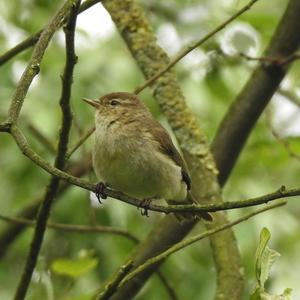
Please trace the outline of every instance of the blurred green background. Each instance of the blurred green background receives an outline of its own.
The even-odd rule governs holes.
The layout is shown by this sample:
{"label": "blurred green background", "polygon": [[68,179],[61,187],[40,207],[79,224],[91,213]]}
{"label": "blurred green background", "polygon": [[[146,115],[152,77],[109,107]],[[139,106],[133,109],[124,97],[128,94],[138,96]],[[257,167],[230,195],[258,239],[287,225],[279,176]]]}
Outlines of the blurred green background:
{"label": "blurred green background", "polygon": [[[261,0],[248,12],[232,23],[223,31],[186,57],[175,68],[188,105],[195,113],[208,138],[212,139],[225,112],[248,78],[256,63],[240,58],[239,51],[254,56],[259,56],[267,44],[287,4],[287,0]],[[299,187],[300,165],[300,88],[299,83],[300,65],[296,61],[278,92],[256,126],[224,190],[224,198],[232,201],[260,195],[274,191],[282,185],[289,187]],[[89,233],[82,234],[51,230],[47,231],[27,299],[43,299],[79,300],[88,299],[99,286],[124,260],[134,247],[134,243],[124,237],[114,235]],[[98,4],[79,16],[76,37],[76,52],[79,58],[75,69],[71,103],[74,116],[70,145],[74,144],[82,133],[93,125],[93,111],[81,101],[81,97],[94,98],[113,91],[131,91],[143,81],[143,77],[104,8]],[[290,200],[287,206],[258,216],[234,228],[242,257],[247,284],[245,300],[255,287],[254,257],[260,231],[263,226],[268,227],[272,235],[271,244],[282,256],[274,266],[268,285],[269,291],[280,294],[287,287],[293,288],[293,299],[300,299],[300,264],[299,253],[300,245],[299,206],[296,198]],[[238,0],[164,0],[139,0],[157,35],[159,43],[172,57],[185,45],[209,32],[248,1]],[[54,155],[36,140],[27,126],[32,125],[56,145],[60,123],[60,110],[58,104],[61,87],[61,76],[64,65],[64,35],[60,30],[54,37],[42,63],[40,73],[31,86],[24,105],[19,123],[33,148],[49,161],[53,162]],[[142,217],[135,208],[111,199],[105,201],[103,205],[92,204],[86,191],[73,186],[59,198],[52,211],[51,221],[72,224],[93,224],[121,227],[143,240],[161,214],[151,213],[149,218]],[[0,134],[0,196],[1,214],[13,216],[43,195],[50,176],[22,155],[9,135]],[[215,273],[208,241],[202,241],[170,257],[162,268],[164,273],[173,284],[180,299],[212,299],[215,289]],[[40,0],[0,1],[0,36],[1,54],[23,39],[42,28],[60,5],[61,1]],[[0,261],[0,299],[12,299],[25,260],[33,231],[27,228],[9,248]],[[1,67],[0,79],[0,121],[5,120],[13,92],[31,54],[30,48]],[[154,275],[136,299],[168,299],[167,293],[158,278]],[[148,89],[141,96],[156,117],[165,125],[165,120]],[[71,162],[75,162],[86,156],[91,149],[92,143],[92,137],[71,157]],[[251,208],[228,212],[230,219],[243,215]],[[1,221],[0,234],[6,230],[7,224]],[[286,142],[287,146],[274,137],[274,133]],[[96,181],[92,171],[86,178]],[[204,230],[199,224],[192,232]]]}

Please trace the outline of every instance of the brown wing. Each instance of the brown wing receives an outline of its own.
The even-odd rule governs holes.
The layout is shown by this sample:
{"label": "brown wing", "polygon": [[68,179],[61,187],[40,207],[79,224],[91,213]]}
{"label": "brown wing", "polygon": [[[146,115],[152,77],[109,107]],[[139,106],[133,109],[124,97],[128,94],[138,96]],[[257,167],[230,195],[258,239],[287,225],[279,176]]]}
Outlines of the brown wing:
{"label": "brown wing", "polygon": [[[175,147],[169,135],[165,129],[155,120],[151,120],[151,124],[149,124],[151,129],[151,133],[154,139],[159,143],[161,151],[166,154],[170,156],[177,165],[181,166],[182,179],[187,185],[189,191],[191,187],[191,180],[188,174],[185,162],[184,161],[179,153]],[[198,212],[196,217],[201,218],[209,222],[213,221],[211,214],[207,212]],[[195,215],[188,213],[184,213],[180,218],[180,214],[177,215],[178,219],[187,218],[187,219],[194,218]],[[194,199],[190,192],[187,199],[193,203],[198,203]]]}
{"label": "brown wing", "polygon": [[179,152],[178,152],[165,128],[160,125],[157,121],[153,120],[153,124],[151,124],[151,133],[154,139],[159,143],[161,151],[169,156],[177,165],[181,167],[182,176],[182,180],[187,184],[188,191],[191,187],[191,180],[187,171],[187,169],[186,165]]}

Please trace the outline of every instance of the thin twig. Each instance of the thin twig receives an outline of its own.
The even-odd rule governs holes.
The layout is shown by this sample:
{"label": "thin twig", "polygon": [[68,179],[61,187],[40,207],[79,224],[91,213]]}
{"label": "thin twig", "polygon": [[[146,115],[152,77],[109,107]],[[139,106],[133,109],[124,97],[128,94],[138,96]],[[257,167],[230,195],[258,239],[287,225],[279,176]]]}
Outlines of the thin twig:
{"label": "thin twig", "polygon": [[32,124],[30,123],[28,123],[27,126],[28,129],[35,138],[47,149],[53,154],[56,153],[56,148],[50,140],[37,128]]}
{"label": "thin twig", "polygon": [[133,261],[132,260],[128,260],[124,265],[120,267],[118,271],[113,277],[110,282],[106,285],[104,290],[96,297],[96,300],[108,300],[112,294],[113,294],[117,287],[125,276],[126,276],[132,267],[133,263]]}
{"label": "thin twig", "polygon": [[291,147],[289,141],[287,140],[278,133],[272,122],[271,113],[270,109],[267,109],[266,112],[266,122],[273,136],[278,143],[283,146],[287,153],[290,157],[300,161],[300,155],[294,152]]}
{"label": "thin twig", "polygon": [[[18,44],[1,55],[0,56],[0,66],[4,64],[10,60],[12,58],[18,54],[31,47],[35,45],[38,41],[40,37],[40,36],[44,29],[42,29],[24,40]],[[87,0],[80,6],[79,13],[80,13],[84,12],[86,10],[92,6],[99,2],[101,2],[101,0]]]}
{"label": "thin twig", "polygon": [[178,300],[178,298],[174,289],[174,286],[170,284],[170,283],[167,279],[165,275],[160,271],[160,270],[156,271],[156,272],[159,278],[164,285],[165,288],[168,293],[170,299],[173,300]]}
{"label": "thin twig", "polygon": [[300,58],[300,54],[299,53],[295,53],[290,55],[286,57],[280,57],[262,56],[256,57],[250,56],[244,53],[239,53],[241,57],[242,57],[250,61],[258,61],[263,63],[267,65],[274,65],[278,66],[283,67],[288,64],[294,61],[294,60],[298,60]]}
{"label": "thin twig", "polygon": [[[46,28],[42,34],[33,54],[32,59],[27,67],[28,73],[24,72],[25,76],[22,76],[13,101],[11,107],[10,114],[10,118],[12,122],[16,121],[18,117],[26,94],[35,73],[30,73],[32,62],[39,63],[42,59],[43,55],[52,36],[57,27],[66,17],[69,14],[68,22],[65,28],[66,44],[66,62],[63,76],[62,77],[62,89],[60,103],[62,114],[62,123],[59,138],[57,153],[54,166],[59,169],[63,169],[65,164],[65,157],[67,150],[70,129],[71,127],[72,115],[69,102],[70,102],[72,79],[74,66],[77,60],[74,49],[74,35],[77,15],[80,4],[80,0],[75,1],[67,1],[62,8],[58,12]],[[57,192],[59,185],[59,178],[53,176],[48,184],[45,196],[38,213],[34,234],[21,278],[18,285],[14,299],[17,300],[22,300],[25,298],[41,247],[51,207]],[[18,94],[19,87],[23,94]],[[25,91],[23,85],[25,85]]]}
{"label": "thin twig", "polygon": [[49,24],[43,31],[35,47],[31,58],[25,70],[22,75],[20,80],[14,93],[9,111],[9,117],[8,122],[11,123],[15,122],[18,118],[26,95],[28,91],[30,85],[35,76],[39,73],[40,68],[40,64],[44,55],[46,49],[52,37],[56,30],[60,27],[63,22],[66,15],[72,6],[74,1],[68,0],[52,19]]}
{"label": "thin twig", "polygon": [[[66,231],[81,233],[101,233],[112,234],[122,236],[127,238],[136,243],[138,242],[138,239],[129,232],[121,228],[117,228],[105,226],[88,226],[84,225],[70,224],[58,223],[48,222],[47,227],[51,229]],[[36,222],[32,220],[18,217],[11,217],[0,214],[0,219],[4,221],[13,223],[17,224],[21,224],[29,226],[35,226]]]}
{"label": "thin twig", "polygon": [[69,159],[76,150],[90,137],[95,130],[95,127],[91,127],[93,128],[88,129],[78,140],[74,145],[68,152],[66,155],[66,159]]}
{"label": "thin twig", "polygon": [[196,48],[203,44],[205,42],[217,33],[223,29],[230,23],[252,7],[258,0],[252,0],[235,14],[229,18],[224,22],[217,27],[202,38],[186,48],[179,52],[172,60],[168,65],[156,74],[148,79],[145,83],[135,89],[133,93],[138,94],[147,87],[151,85],[153,82],[170,69],[185,56]]}
{"label": "thin twig", "polygon": [[[7,226],[6,229],[0,232],[0,261],[8,251],[10,246],[17,238],[22,232],[25,227],[20,224],[10,224],[10,226]],[[27,201],[27,205],[18,212],[17,215],[19,217],[28,219],[32,219],[36,218],[37,213],[40,206],[43,200],[44,194],[30,201]],[[68,172],[75,176],[80,177],[91,171],[92,165],[90,156],[87,156],[76,162],[68,166]],[[72,186],[68,182],[64,181],[60,185],[55,198],[54,203],[61,200],[61,196]]]}
{"label": "thin twig", "polygon": [[27,38],[12,48],[10,49],[0,56],[0,66],[4,64],[12,58],[23,51],[35,45],[39,39],[41,34],[43,30],[41,30],[39,31],[33,35]]}
{"label": "thin twig", "polygon": [[130,273],[121,281],[120,286],[125,284],[135,276],[143,271],[147,268],[164,260],[169,256],[174,253],[198,241],[210,236],[214,234],[232,227],[242,222],[243,222],[256,215],[266,211],[272,209],[282,206],[287,203],[283,201],[283,202],[272,204],[266,207],[261,208],[238,219],[232,222],[226,224],[204,232],[187,239],[172,246],[172,247],[158,255],[154,257],[149,259]]}
{"label": "thin twig", "polygon": [[281,88],[278,91],[279,94],[286,98],[291,102],[297,106],[299,109],[300,107],[300,99],[298,95],[293,91]]}

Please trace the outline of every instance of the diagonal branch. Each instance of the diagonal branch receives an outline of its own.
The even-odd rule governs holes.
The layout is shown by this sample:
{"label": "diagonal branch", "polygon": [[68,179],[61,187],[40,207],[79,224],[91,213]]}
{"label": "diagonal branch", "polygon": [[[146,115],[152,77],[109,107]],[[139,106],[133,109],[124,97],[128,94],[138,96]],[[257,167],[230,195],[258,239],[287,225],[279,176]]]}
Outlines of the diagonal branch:
{"label": "diagonal branch", "polygon": [[[6,254],[10,246],[22,232],[25,227],[21,224],[10,224],[0,232],[0,259]],[[68,167],[68,171],[72,176],[80,177],[89,172],[92,168],[92,164],[90,156],[85,157],[87,158],[82,159]],[[33,200],[28,204],[18,213],[18,217],[22,218],[33,219],[36,217],[39,207],[43,200],[43,197],[39,197]],[[62,181],[56,195],[55,202],[61,199],[60,196],[71,186],[67,181]]]}
{"label": "diagonal branch", "polygon": [[9,116],[8,123],[12,124],[12,123],[16,121],[19,116],[22,106],[30,85],[35,76],[39,73],[40,68],[40,64],[43,58],[46,49],[52,37],[55,32],[61,25],[65,17],[69,11],[73,4],[73,0],[67,0],[61,9],[59,9],[57,13],[46,27],[42,32],[35,47],[31,58],[24,72],[23,73],[13,96],[9,112]]}
{"label": "diagonal branch", "polygon": [[192,51],[204,43],[216,34],[222,30],[229,24],[236,19],[241,15],[252,7],[258,0],[251,0],[248,4],[241,8],[238,12],[233,15],[202,38],[191,45],[185,49],[184,49],[177,54],[162,70],[158,72],[147,80],[145,83],[135,89],[134,94],[138,94],[147,87],[150,86],[161,76],[169,70],[176,64],[184,57]]}
{"label": "diagonal branch", "polygon": [[[6,52],[1,55],[0,56],[0,66],[4,64],[10,60],[12,58],[18,54],[29,48],[33,46],[38,42],[41,35],[44,29],[43,29],[28,37],[24,40]],[[101,0],[87,0],[80,6],[79,13],[81,13],[88,9],[92,6],[99,2],[101,2]],[[62,23],[58,25],[60,26],[64,25]]]}
{"label": "diagonal branch", "polygon": [[244,216],[233,221],[215,228],[206,231],[200,234],[191,237],[184,240],[183,241],[173,245],[172,247],[158,255],[152,258],[148,259],[145,263],[141,265],[131,272],[120,282],[120,286],[124,285],[127,282],[132,279],[138,274],[147,268],[164,260],[172,254],[187,247],[192,244],[203,239],[241,223],[251,218],[256,215],[264,212],[268,210],[282,206],[286,204],[286,202],[282,202],[274,204],[261,208]]}
{"label": "diagonal branch", "polygon": [[69,159],[76,150],[92,135],[95,130],[95,129],[94,125],[93,127],[89,128],[78,140],[70,150],[68,151],[66,155],[66,159]]}

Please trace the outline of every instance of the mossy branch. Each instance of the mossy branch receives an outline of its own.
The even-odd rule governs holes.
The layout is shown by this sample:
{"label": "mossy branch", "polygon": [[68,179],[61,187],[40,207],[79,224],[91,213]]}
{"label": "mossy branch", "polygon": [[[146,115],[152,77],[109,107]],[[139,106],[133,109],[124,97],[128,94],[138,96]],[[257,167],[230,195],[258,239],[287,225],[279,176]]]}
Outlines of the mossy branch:
{"label": "mossy branch", "polygon": [[[208,202],[220,201],[221,193],[217,178],[217,172],[206,137],[199,125],[199,121],[187,106],[174,70],[170,69],[153,83],[153,93],[172,129],[177,139],[188,166],[193,184],[192,192],[195,199],[200,201],[204,199]],[[143,73],[146,79],[150,78],[166,67],[170,62],[168,56],[158,44],[150,23],[136,0],[125,0],[121,2],[115,0],[110,0],[102,2],[110,14],[133,57]],[[212,252],[217,272],[217,295],[234,300],[240,299],[244,287],[242,268],[236,241],[231,230],[228,230],[211,237]],[[197,223],[189,222],[180,225],[171,217],[166,217],[154,227],[150,234],[133,254],[135,268],[149,258],[158,254],[181,240],[193,227]],[[156,266],[140,274],[139,278],[118,289],[111,300],[129,299],[135,295],[158,266]],[[227,222],[226,217],[223,213],[215,214],[213,226]]]}

